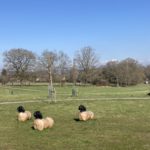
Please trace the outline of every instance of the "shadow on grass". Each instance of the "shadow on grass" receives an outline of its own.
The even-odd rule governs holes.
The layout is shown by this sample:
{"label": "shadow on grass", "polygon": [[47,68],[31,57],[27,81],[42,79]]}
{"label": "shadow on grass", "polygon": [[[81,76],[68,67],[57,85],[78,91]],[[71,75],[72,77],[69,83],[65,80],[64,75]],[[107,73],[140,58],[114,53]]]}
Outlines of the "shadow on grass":
{"label": "shadow on grass", "polygon": [[[75,118],[73,119],[77,122],[81,121],[79,122],[85,122],[83,120],[79,120],[79,118]],[[98,119],[95,118],[94,119],[90,119],[93,121],[96,121]],[[86,120],[89,121],[90,121],[90,120]]]}
{"label": "shadow on grass", "polygon": [[79,118],[75,118],[73,119],[77,122],[80,121]]}

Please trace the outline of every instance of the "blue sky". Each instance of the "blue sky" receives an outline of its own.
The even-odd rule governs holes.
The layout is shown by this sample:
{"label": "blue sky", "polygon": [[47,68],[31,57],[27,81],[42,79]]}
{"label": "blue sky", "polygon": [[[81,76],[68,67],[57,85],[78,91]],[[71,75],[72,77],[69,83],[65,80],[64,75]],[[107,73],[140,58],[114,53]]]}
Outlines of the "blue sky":
{"label": "blue sky", "polygon": [[2,63],[2,55],[3,51],[13,48],[22,48],[27,49],[39,54],[45,49],[54,50],[61,50],[68,54],[72,58],[74,57],[75,51],[80,49],[86,46],[90,46],[96,50],[96,54],[99,56],[102,63],[113,59],[123,60],[128,57],[134,58],[143,63],[150,62],[150,0],[0,0],[0,63]]}

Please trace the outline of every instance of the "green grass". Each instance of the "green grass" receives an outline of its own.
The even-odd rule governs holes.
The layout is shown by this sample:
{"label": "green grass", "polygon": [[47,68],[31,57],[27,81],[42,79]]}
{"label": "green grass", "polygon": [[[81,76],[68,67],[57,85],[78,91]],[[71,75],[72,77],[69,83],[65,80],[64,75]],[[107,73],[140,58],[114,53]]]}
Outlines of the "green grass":
{"label": "green grass", "polygon": [[[37,86],[23,87],[22,86],[20,90],[14,89],[19,87],[13,87],[14,93],[13,95],[10,94],[8,89],[1,87],[0,92],[0,101],[21,101],[17,104],[10,104],[0,105],[0,111],[1,115],[0,120],[0,150],[51,150],[49,149],[56,150],[150,150],[150,98],[146,95],[149,90],[147,86],[143,85],[125,88],[105,87],[79,87],[79,96],[71,101],[68,99],[73,99],[71,96],[71,87],[63,87],[65,88],[55,87],[59,95],[57,96],[58,100],[64,100],[53,103],[44,102],[36,103],[38,102],[28,103],[21,103],[25,100],[43,100],[47,99],[47,86]],[[16,118],[17,113],[16,109],[19,105],[23,105],[28,110],[32,112],[39,110],[42,112],[44,117],[49,116],[53,117],[55,121],[54,127],[50,129],[46,129],[41,132],[31,129],[33,118],[31,120],[24,123],[18,122]],[[84,104],[88,110],[91,110],[95,113],[96,119],[85,122],[81,121],[77,122],[73,119],[77,117],[78,107],[80,104]],[[42,92],[22,90],[21,89],[39,90]],[[120,99],[125,97],[130,97],[130,99]],[[109,100],[102,98],[110,98]],[[110,99],[115,98],[117,99]],[[84,99],[86,100],[79,100]]]}
{"label": "green grass", "polygon": [[[79,96],[77,97],[73,97],[71,96],[72,86],[66,86],[62,87],[58,86],[54,87],[56,88],[57,96],[57,100],[62,100],[79,99],[92,100],[99,99],[97,100],[105,99],[120,98],[118,99],[125,98],[134,98],[132,99],[139,98],[144,98],[148,97],[147,94],[150,90],[150,87],[147,85],[138,85],[140,86],[124,87],[105,87],[87,86],[89,87],[82,86],[78,86]],[[48,89],[47,85],[38,86],[32,85],[30,86],[0,86],[0,102],[12,101],[39,100],[48,100]],[[13,95],[12,93],[13,90]]]}

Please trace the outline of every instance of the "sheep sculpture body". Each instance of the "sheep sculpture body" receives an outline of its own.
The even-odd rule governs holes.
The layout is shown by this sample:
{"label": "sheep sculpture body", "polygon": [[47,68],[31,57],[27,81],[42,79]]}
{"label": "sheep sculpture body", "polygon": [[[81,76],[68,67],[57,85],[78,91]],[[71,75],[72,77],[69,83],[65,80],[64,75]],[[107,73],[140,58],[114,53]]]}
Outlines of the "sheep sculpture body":
{"label": "sheep sculpture body", "polygon": [[17,115],[18,120],[23,122],[32,118],[30,117],[32,116],[30,111],[25,111],[24,107],[23,106],[19,106],[17,109],[18,113],[18,117]]}
{"label": "sheep sculpture body", "polygon": [[91,111],[86,111],[86,107],[84,105],[80,105],[78,109],[80,110],[79,115],[79,120],[85,121],[89,120],[94,119],[94,113]]}
{"label": "sheep sculpture body", "polygon": [[35,113],[34,111],[34,115],[35,119],[33,123],[33,128],[38,130],[41,131],[44,129],[53,127],[54,123],[54,121],[51,117],[47,117],[43,119],[43,117],[40,111],[36,111]]}

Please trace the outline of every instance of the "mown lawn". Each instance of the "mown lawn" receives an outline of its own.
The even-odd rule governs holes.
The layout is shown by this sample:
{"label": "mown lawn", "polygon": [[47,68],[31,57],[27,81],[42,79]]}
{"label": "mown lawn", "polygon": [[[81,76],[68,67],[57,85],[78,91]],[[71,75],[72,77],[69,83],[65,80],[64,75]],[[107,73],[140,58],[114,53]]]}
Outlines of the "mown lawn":
{"label": "mown lawn", "polygon": [[[148,85],[138,85],[140,86],[124,87],[107,87],[91,86],[85,87],[87,86],[79,86],[77,87],[78,93],[78,97],[72,97],[72,86],[67,86],[61,87],[59,86],[55,86],[56,92],[56,99],[60,101],[61,100],[70,100],[74,99],[93,100],[113,99],[131,98],[135,99],[144,98],[148,98],[150,97],[146,94],[150,92],[150,86]],[[0,102],[15,101],[40,100],[48,100],[48,86],[46,85],[33,85],[29,86],[0,86]]]}
{"label": "mown lawn", "polygon": [[[150,98],[146,94],[148,91],[148,87],[140,86],[125,88],[118,88],[118,89],[109,87],[105,88],[101,87],[79,87],[79,96],[73,100],[69,100],[70,98],[73,99],[70,94],[71,92],[71,87],[59,88],[61,87],[56,87],[60,94],[58,97],[59,100],[65,100],[63,101],[58,101],[55,103],[42,102],[24,103],[23,104],[23,100],[31,100],[34,96],[37,97],[38,96],[41,100],[42,94],[46,97],[42,99],[46,99],[47,92],[43,93],[37,92],[37,95],[34,95],[32,90],[31,94],[24,92],[24,98],[21,91],[20,93],[18,89],[13,95],[7,95],[1,90],[7,90],[3,88],[0,89],[0,97],[1,101],[22,101],[17,104],[6,104],[0,105],[0,110],[1,114],[0,121],[0,150],[51,150],[49,149],[56,150],[150,150]],[[16,109],[19,105],[23,105],[26,109],[31,111],[32,113],[37,110],[40,110],[43,114],[44,117],[49,116],[53,117],[55,121],[54,127],[50,129],[46,129],[41,132],[32,129],[33,119],[24,123],[18,122],[16,118],[17,113]],[[78,107],[80,104],[84,104],[88,110],[91,110],[95,113],[96,119],[85,122],[79,121],[78,122],[73,119],[77,117]],[[41,87],[32,86],[28,87],[20,87],[26,89],[38,89],[42,91],[47,88],[45,86]],[[120,99],[124,97],[138,97],[142,99]],[[117,99],[102,99],[104,96],[107,98],[107,93],[109,98],[113,97],[117,97]],[[114,93],[118,91],[119,95]],[[97,93],[97,96],[95,95],[93,93]],[[68,95],[63,94],[66,92]],[[132,93],[132,96],[129,95]],[[1,94],[3,97],[2,99]]]}

